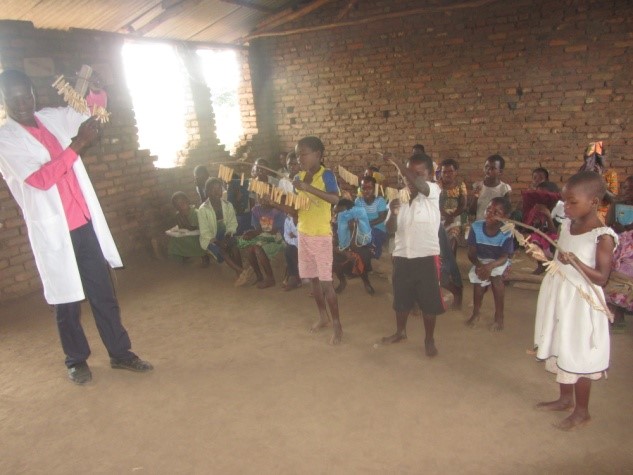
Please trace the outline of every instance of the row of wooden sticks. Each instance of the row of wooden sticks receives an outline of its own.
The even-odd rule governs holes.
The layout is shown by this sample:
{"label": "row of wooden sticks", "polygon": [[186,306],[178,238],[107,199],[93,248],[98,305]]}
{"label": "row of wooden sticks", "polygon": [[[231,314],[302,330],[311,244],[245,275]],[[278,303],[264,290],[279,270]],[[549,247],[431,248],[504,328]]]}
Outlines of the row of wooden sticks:
{"label": "row of wooden sticks", "polygon": [[106,109],[100,106],[94,106],[92,110],[89,107],[85,98],[77,91],[65,80],[63,75],[60,75],[52,85],[53,88],[57,89],[59,95],[63,95],[63,100],[73,109],[83,114],[95,116],[99,122],[104,123],[109,121],[110,114]]}
{"label": "row of wooden sticks", "polygon": [[[311,201],[306,195],[301,194],[287,193],[283,190],[279,188],[257,180],[251,180],[249,184],[249,191],[252,191],[259,196],[268,196],[273,201],[281,204],[282,200],[287,204],[297,209],[308,209]],[[410,192],[406,187],[400,190],[390,187],[383,188],[382,185],[376,184],[375,195],[378,196],[382,195],[389,201],[398,200],[402,203],[408,203],[410,200]],[[358,187],[359,183],[358,176],[350,172],[342,166],[339,165],[338,170],[340,178],[352,186]],[[228,184],[233,178],[236,171],[232,168],[220,163],[218,173],[218,177]],[[240,186],[243,186],[245,181],[245,173],[240,173]]]}

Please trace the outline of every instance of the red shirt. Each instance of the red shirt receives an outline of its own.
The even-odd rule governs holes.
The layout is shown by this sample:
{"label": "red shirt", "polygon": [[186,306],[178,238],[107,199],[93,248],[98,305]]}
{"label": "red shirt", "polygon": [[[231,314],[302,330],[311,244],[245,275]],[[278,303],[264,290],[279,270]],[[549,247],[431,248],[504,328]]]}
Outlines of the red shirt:
{"label": "red shirt", "polygon": [[64,150],[57,139],[36,117],[37,127],[23,126],[27,131],[47,149],[52,160],[46,163],[38,170],[26,178],[25,182],[30,185],[39,189],[47,190],[56,185],[59,192],[68,225],[70,231],[79,228],[88,222],[90,218],[90,213],[75,173],[72,168],[74,163],[78,156],[76,152],[69,147]]}

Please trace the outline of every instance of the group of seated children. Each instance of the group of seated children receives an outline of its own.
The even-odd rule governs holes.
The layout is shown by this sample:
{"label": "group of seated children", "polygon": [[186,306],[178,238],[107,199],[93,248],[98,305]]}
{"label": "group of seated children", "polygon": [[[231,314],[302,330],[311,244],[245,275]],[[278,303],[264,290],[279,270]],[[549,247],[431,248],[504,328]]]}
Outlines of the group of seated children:
{"label": "group of seated children", "polygon": [[[257,283],[258,288],[266,288],[276,285],[270,260],[282,251],[285,258],[286,270],[283,287],[286,291],[301,287],[299,272],[297,214],[278,206],[267,199],[257,199],[248,192],[248,181],[242,183],[237,176],[228,184],[227,199],[222,198],[224,184],[218,179],[210,179],[206,167],[200,166],[194,170],[196,188],[203,202],[198,213],[183,192],[174,193],[172,202],[177,211],[177,224],[180,229],[196,230],[200,221],[200,237],[186,236],[169,241],[169,255],[184,257],[202,257],[203,262],[211,255],[220,262],[225,261],[238,275],[237,284]],[[489,156],[484,165],[484,179],[473,184],[473,193],[469,200],[466,184],[458,176],[459,164],[453,159],[445,159],[429,176],[432,183],[436,179],[440,189],[439,204],[441,223],[438,236],[441,249],[441,263],[440,284],[454,295],[454,307],[460,307],[462,298],[461,276],[455,260],[457,246],[467,228],[468,211],[476,216],[467,235],[468,256],[473,265],[468,277],[473,286],[473,312],[467,322],[471,327],[477,322],[483,297],[488,287],[492,288],[495,304],[495,318],[490,330],[497,331],[503,329],[503,313],[504,273],[509,267],[513,240],[509,233],[501,232],[499,218],[511,217],[509,197],[512,187],[501,180],[505,165],[504,157],[496,154]],[[376,166],[368,166],[354,195],[346,194],[350,199],[340,199],[333,209],[332,229],[333,243],[333,272],[340,282],[335,291],[342,292],[350,275],[360,277],[367,292],[373,294],[374,290],[369,280],[372,259],[379,259],[388,240],[386,221],[389,210],[387,199],[375,194],[385,179]],[[562,197],[557,185],[549,180],[549,173],[545,168],[539,167],[532,171],[532,183],[529,189],[522,192],[522,220],[554,240],[558,238],[558,229],[564,217]],[[287,176],[276,179],[264,159],[257,159],[250,174],[252,179],[272,183],[288,193],[296,192],[293,179],[301,170],[295,151],[286,155]],[[622,225],[622,212],[618,215],[615,210],[633,202],[633,191],[629,192],[627,179],[620,196],[606,193],[612,204],[607,216],[607,223],[622,234],[622,242],[626,244],[629,231],[633,236],[633,212]],[[619,276],[626,287],[633,274],[633,237],[631,244],[619,246],[613,265],[615,276]],[[622,309],[633,310],[633,288],[625,291],[612,290],[608,297],[616,312],[618,322],[623,322]],[[605,171],[602,144],[592,144],[588,150],[582,170],[601,167],[604,177]],[[530,234],[530,240],[541,248],[547,258],[552,259],[554,250],[546,238],[535,232]],[[413,147],[414,154],[424,155],[423,146],[418,144]],[[542,273],[545,269],[539,260],[535,273]],[[242,263],[242,254],[250,265],[245,269]]]}

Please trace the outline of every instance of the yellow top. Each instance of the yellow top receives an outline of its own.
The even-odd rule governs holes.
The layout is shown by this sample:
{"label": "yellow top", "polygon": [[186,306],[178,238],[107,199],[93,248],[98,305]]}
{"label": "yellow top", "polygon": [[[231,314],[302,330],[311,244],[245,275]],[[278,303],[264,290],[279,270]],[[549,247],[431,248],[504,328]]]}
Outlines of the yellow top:
{"label": "yellow top", "polygon": [[[310,199],[310,205],[308,210],[298,210],[298,221],[297,230],[302,234],[310,236],[328,236],[332,235],[331,220],[331,204],[324,200],[309,193],[299,191],[299,195],[308,195]],[[313,176],[311,185],[321,191],[339,193],[339,191],[335,176],[332,171],[321,166],[318,172]],[[307,172],[301,171],[298,175],[302,182]]]}

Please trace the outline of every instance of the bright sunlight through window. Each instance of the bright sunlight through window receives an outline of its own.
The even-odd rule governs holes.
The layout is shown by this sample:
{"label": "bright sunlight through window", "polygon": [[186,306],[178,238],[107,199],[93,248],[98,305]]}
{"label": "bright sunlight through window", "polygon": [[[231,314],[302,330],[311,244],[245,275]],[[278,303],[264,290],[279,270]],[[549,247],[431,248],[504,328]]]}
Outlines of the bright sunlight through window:
{"label": "bright sunlight through window", "polygon": [[238,90],[240,79],[240,67],[235,50],[197,50],[202,61],[203,73],[207,84],[211,92],[211,97],[215,118],[217,136],[220,142],[227,150],[234,152],[237,143],[243,133],[240,112]]}
{"label": "bright sunlight through window", "polygon": [[185,98],[187,89],[184,68],[175,50],[171,45],[136,43],[129,42],[123,46],[123,59],[127,84],[130,90],[134,108],[138,130],[139,144],[141,148],[150,150],[151,154],[158,157],[155,165],[160,168],[175,167],[178,163],[178,154],[186,147],[187,137],[185,123]]}

